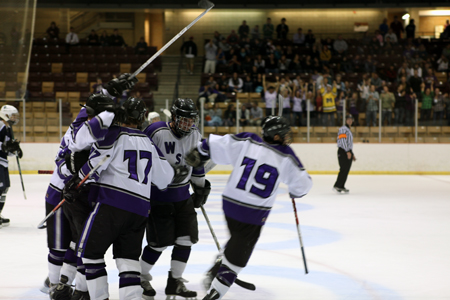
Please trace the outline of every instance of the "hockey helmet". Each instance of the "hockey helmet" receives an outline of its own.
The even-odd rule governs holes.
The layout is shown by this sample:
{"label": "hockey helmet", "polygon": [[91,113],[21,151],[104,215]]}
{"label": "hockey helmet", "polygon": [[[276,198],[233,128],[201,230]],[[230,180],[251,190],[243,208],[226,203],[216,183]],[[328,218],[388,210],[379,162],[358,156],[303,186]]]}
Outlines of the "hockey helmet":
{"label": "hockey helmet", "polygon": [[135,124],[139,127],[141,126],[145,119],[145,115],[146,111],[147,111],[146,106],[143,100],[138,98],[130,97],[123,104],[123,108],[125,116],[123,117],[125,117],[122,123],[129,124]]}
{"label": "hockey helmet", "polygon": [[159,113],[152,111],[154,112],[150,112],[148,115],[148,120],[150,124],[156,121],[153,119],[157,118],[160,119],[160,117]]}
{"label": "hockey helmet", "polygon": [[174,102],[171,108],[171,115],[173,124],[173,128],[176,133],[181,136],[185,136],[189,134],[193,127],[198,125],[198,111],[192,99],[186,98],[187,99],[177,98]]}
{"label": "hockey helmet", "polygon": [[104,111],[107,111],[114,112],[115,106],[114,101],[109,97],[103,94],[91,94],[88,98],[86,105],[84,105],[89,116],[94,116]]}
{"label": "hockey helmet", "polygon": [[11,105],[3,105],[0,110],[0,118],[1,118],[9,123],[9,124],[14,125],[18,124],[18,123],[20,120],[20,116],[18,111],[17,108]]}
{"label": "hockey helmet", "polygon": [[[268,116],[263,120],[262,125],[262,135],[264,140],[269,143],[274,144],[289,145],[292,141],[291,130],[289,125],[285,118],[278,116]],[[279,135],[279,140],[275,140],[275,135]]]}

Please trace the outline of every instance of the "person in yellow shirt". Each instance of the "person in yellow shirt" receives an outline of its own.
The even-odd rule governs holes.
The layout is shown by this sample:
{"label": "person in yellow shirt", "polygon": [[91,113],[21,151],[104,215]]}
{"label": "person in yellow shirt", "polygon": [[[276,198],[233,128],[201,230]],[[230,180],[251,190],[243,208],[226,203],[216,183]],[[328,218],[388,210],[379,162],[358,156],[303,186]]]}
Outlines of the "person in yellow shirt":
{"label": "person in yellow shirt", "polygon": [[334,126],[335,124],[335,117],[336,107],[335,100],[337,93],[336,85],[334,81],[333,86],[329,84],[326,85],[326,90],[325,87],[321,87],[322,101],[323,118],[322,118],[324,127],[325,126]]}

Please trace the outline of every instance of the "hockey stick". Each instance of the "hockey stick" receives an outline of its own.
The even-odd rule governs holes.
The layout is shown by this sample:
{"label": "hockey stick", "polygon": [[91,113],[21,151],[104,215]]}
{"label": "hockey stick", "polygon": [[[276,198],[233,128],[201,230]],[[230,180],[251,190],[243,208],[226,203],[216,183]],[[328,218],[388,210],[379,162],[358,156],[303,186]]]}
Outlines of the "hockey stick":
{"label": "hockey stick", "polygon": [[[19,158],[16,152],[15,154],[19,173],[22,187],[24,199],[27,200],[26,194],[25,191],[24,183],[20,165]],[[11,125],[11,136],[13,140],[14,138],[14,133]]]}
{"label": "hockey stick", "polygon": [[293,206],[294,213],[296,222],[298,235],[301,248],[301,249],[303,260],[305,270],[305,274],[308,274],[308,270],[306,260],[302,238],[300,228],[300,226],[297,214],[296,206],[294,198],[291,198]]}
{"label": "hockey stick", "polygon": [[[204,217],[215,242],[217,248],[220,253],[221,250],[220,245],[216,236],[213,229],[205,210],[202,204],[200,207],[202,211]],[[235,279],[235,283],[243,288],[254,291],[256,288],[254,284],[243,281],[237,278]]]}
{"label": "hockey stick", "polygon": [[[106,160],[110,157],[110,155],[106,155],[79,183],[76,188],[78,189],[84,182],[92,176],[97,169],[103,165]],[[65,198],[58,203],[58,205],[38,224],[37,229],[42,229],[46,228],[45,222],[52,216],[54,215],[56,211],[60,208],[65,201]]]}
{"label": "hockey stick", "polygon": [[207,9],[202,13],[194,20],[188,25],[184,28],[158,51],[150,58],[129,77],[129,79],[135,77],[154,60],[180,37],[197,22],[208,12],[214,7],[213,3],[207,0],[200,0],[198,4],[200,8],[202,8]]}

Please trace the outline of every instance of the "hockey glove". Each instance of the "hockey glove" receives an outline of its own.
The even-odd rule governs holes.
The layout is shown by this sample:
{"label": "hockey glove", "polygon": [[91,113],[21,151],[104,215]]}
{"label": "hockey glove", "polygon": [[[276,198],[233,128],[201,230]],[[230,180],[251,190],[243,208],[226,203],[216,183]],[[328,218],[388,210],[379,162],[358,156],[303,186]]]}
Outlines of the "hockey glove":
{"label": "hockey glove", "polygon": [[188,175],[189,175],[189,171],[188,167],[184,166],[175,166],[177,167],[173,167],[174,171],[174,177],[172,181],[172,184],[175,184],[180,183],[185,180]]}
{"label": "hockey glove", "polygon": [[205,204],[210,193],[211,189],[211,185],[209,181],[205,179],[205,185],[204,187],[200,187],[195,185],[191,182],[194,193],[190,196],[193,200],[194,206],[196,208],[198,208]]}
{"label": "hockey glove", "polygon": [[76,175],[75,174],[65,185],[63,191],[63,197],[67,202],[72,203],[80,196],[81,192],[82,192],[80,188],[77,188],[79,183],[81,182],[81,179]]}
{"label": "hockey glove", "polygon": [[17,155],[20,160],[23,156],[23,153],[20,147],[19,148],[16,152]]}
{"label": "hockey glove", "polygon": [[88,161],[90,152],[89,150],[83,150],[83,151],[66,154],[65,159],[66,164],[67,168],[72,174],[76,174],[87,161]]}
{"label": "hockey glove", "polygon": [[119,76],[119,77],[112,80],[108,82],[105,86],[107,90],[110,95],[116,97],[120,97],[125,90],[131,90],[138,81],[137,77],[133,77],[129,79],[130,75],[129,73],[124,73]]}
{"label": "hockey glove", "polygon": [[21,143],[19,141],[14,139],[15,140],[9,140],[4,144],[2,144],[2,150],[5,152],[15,153],[14,152],[19,150],[20,148],[19,144]]}
{"label": "hockey glove", "polygon": [[190,152],[189,152],[185,158],[185,162],[189,165],[193,166],[195,168],[201,167],[205,165],[205,164],[209,159],[209,157],[200,154],[197,148],[195,148]]}

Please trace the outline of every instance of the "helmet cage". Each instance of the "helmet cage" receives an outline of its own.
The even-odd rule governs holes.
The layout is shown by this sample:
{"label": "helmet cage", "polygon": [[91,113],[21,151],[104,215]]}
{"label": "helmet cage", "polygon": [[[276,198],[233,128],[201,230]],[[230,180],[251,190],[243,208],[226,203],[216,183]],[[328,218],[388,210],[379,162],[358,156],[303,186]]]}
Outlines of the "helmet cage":
{"label": "helmet cage", "polygon": [[[197,127],[199,121],[198,112],[194,105],[192,110],[188,110],[178,107],[179,103],[176,102],[171,108],[172,120],[174,124],[173,128],[176,133],[181,136],[185,136],[190,133],[194,126]],[[180,100],[182,99],[177,99]]]}

